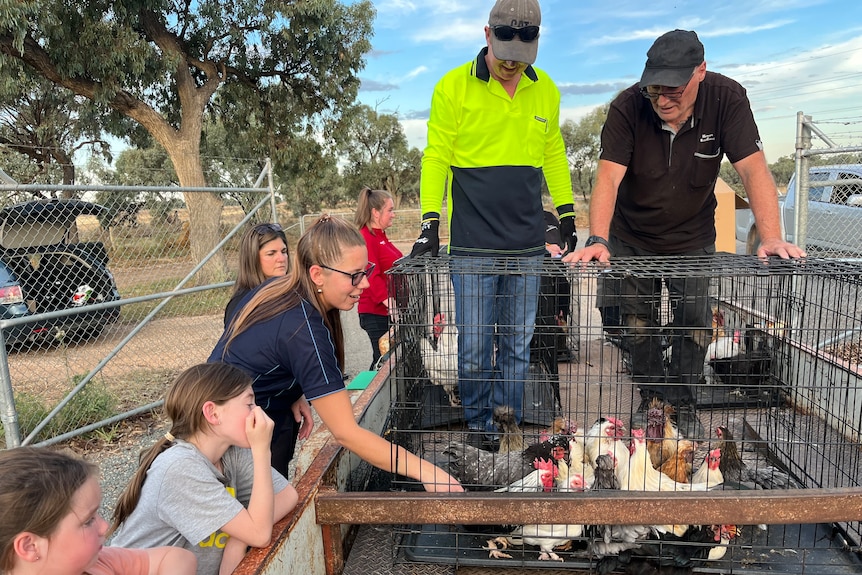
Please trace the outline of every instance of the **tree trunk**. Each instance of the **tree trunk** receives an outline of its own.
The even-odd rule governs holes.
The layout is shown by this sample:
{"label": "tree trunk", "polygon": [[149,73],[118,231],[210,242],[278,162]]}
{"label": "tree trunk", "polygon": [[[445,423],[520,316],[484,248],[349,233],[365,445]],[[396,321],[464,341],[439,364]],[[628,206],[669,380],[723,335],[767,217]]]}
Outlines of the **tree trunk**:
{"label": "tree trunk", "polygon": [[[221,239],[220,224],[223,205],[222,199],[216,194],[211,192],[184,192],[184,197],[189,213],[190,247],[192,259],[196,263],[203,260]],[[182,187],[206,187],[206,183],[197,144],[176,137],[166,149],[173,164]],[[223,251],[218,251],[198,273],[196,284],[201,285],[226,281],[228,274],[226,258]]]}

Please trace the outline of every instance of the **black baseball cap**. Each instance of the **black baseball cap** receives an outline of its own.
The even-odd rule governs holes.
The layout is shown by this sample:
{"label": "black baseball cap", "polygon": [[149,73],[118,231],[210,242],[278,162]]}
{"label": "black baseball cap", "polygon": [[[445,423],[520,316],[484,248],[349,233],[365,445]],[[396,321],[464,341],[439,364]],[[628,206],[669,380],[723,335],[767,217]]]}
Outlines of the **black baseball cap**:
{"label": "black baseball cap", "polygon": [[647,53],[648,58],[639,84],[641,88],[652,85],[675,87],[687,84],[694,72],[695,68],[704,61],[704,48],[694,31],[676,29],[661,36],[655,41]]}

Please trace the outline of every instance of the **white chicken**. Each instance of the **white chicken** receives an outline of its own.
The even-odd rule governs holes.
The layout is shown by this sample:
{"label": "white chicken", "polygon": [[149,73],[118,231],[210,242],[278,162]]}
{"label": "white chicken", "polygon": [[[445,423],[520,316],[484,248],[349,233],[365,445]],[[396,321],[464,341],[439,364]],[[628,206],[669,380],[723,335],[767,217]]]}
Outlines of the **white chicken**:
{"label": "white chicken", "polygon": [[[482,548],[488,551],[491,558],[513,558],[504,551],[511,546],[534,545],[540,548],[539,560],[543,561],[547,560],[564,561],[553,549],[568,544],[571,540],[581,535],[584,529],[583,525],[548,524],[518,526],[509,535],[492,539],[487,542],[487,547]],[[564,492],[581,491],[588,489],[584,482],[583,473],[570,473],[568,466],[564,459],[560,459],[553,469],[556,485],[559,490]],[[536,465],[544,469],[549,465],[554,466],[551,462],[541,462],[537,460]]]}
{"label": "white chicken", "polygon": [[[493,490],[496,492],[538,492],[543,491],[547,492],[553,490],[555,485],[555,481],[559,475],[559,469],[552,459],[547,460],[536,458],[533,463],[535,470],[519,480],[513,482],[507,486]],[[565,462],[562,458],[560,461]]]}
{"label": "white chicken", "polygon": [[[632,433],[633,450],[627,467],[622,465],[616,467],[622,490],[645,491],[705,491],[718,484],[696,483],[680,483],[653,467],[647,449],[644,431],[636,428]],[[688,530],[688,525],[663,525],[654,527],[661,533],[670,532],[680,537]]]}
{"label": "white chicken", "polygon": [[707,348],[704,360],[703,371],[705,383],[710,384],[715,384],[719,381],[713,368],[710,362],[717,359],[726,359],[740,355],[743,351],[739,330],[735,330],[732,336],[722,335],[711,342]]}
{"label": "white chicken", "polygon": [[653,467],[647,449],[644,431],[636,428],[632,433],[633,448],[628,466],[620,465],[616,467],[622,490],[655,491],[705,491],[717,484],[708,485],[702,482],[683,483],[675,481],[665,474]]}
{"label": "white chicken", "polygon": [[702,483],[712,487],[722,484],[724,482],[723,475],[720,468],[721,454],[721,450],[717,448],[708,452],[704,459],[703,463],[692,476],[691,483]]}
{"label": "white chicken", "polygon": [[584,444],[585,456],[588,462],[594,467],[596,459],[599,455],[615,452],[615,448],[614,443],[619,441],[625,434],[625,425],[618,419],[611,417],[606,418],[602,417],[596,421],[594,425],[584,433]]}

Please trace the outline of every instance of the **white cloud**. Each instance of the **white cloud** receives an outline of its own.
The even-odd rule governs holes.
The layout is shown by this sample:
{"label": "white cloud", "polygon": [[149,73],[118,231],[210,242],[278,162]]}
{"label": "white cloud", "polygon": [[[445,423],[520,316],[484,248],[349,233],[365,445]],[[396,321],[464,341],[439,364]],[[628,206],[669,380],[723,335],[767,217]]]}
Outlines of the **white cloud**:
{"label": "white cloud", "polygon": [[[696,30],[699,39],[740,35],[745,35],[783,27],[793,22],[789,20],[779,20],[757,25],[747,25],[715,27],[710,28],[708,22],[701,19],[689,19],[676,24],[677,29]],[[610,34],[586,41],[586,45],[593,46],[609,45],[635,41],[648,40],[652,41],[668,31],[668,27],[662,26],[622,32],[614,34]]]}
{"label": "white cloud", "polygon": [[415,147],[423,151],[427,143],[427,120],[423,119],[411,119],[409,120],[400,120],[401,124],[410,147]]}
{"label": "white cloud", "polygon": [[415,68],[409,72],[404,76],[403,81],[408,81],[415,78],[428,71],[428,67],[422,65]]}
{"label": "white cloud", "polygon": [[416,28],[416,32],[411,36],[411,40],[416,43],[433,43],[438,45],[445,44],[449,46],[456,45],[460,46],[484,43],[483,31],[487,18],[477,18],[468,20],[458,18],[439,25],[430,25]]}

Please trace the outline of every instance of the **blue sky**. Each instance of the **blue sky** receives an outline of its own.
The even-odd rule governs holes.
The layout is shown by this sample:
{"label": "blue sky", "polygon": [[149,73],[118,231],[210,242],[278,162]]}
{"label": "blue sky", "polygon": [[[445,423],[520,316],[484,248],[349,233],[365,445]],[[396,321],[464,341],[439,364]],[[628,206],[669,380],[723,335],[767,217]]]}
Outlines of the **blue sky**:
{"label": "blue sky", "polygon": [[[806,112],[838,145],[862,145],[862,3],[858,0],[735,0],[711,2],[653,1],[540,0],[543,15],[537,66],[547,71],[562,90],[561,118],[576,120],[640,78],[649,45],[662,33],[677,28],[696,30],[705,47],[707,68],[738,80],[747,88],[769,162],[794,151],[797,111]],[[373,47],[361,76],[360,100],[381,112],[398,113],[411,145],[424,149],[427,119],[434,85],[446,71],[473,58],[484,44],[483,28],[494,0],[383,0],[374,3],[377,11],[374,27]]]}

